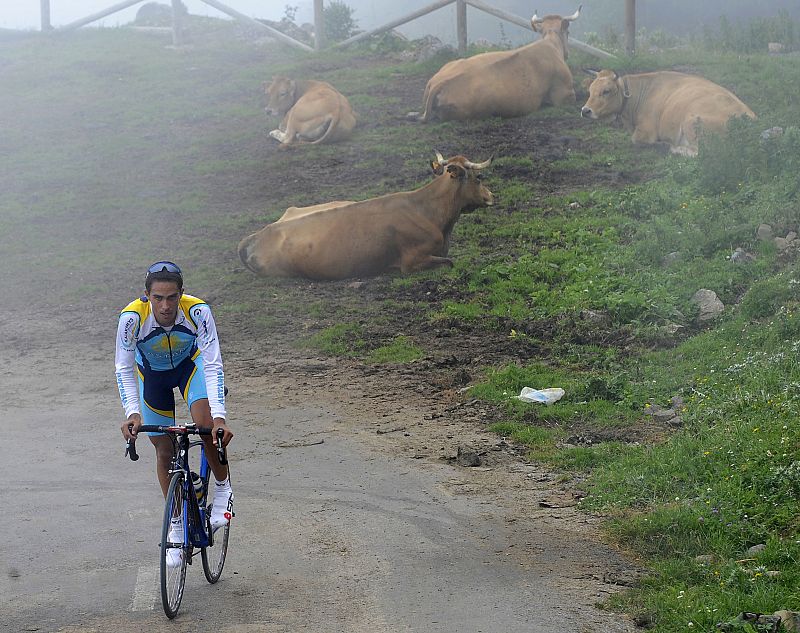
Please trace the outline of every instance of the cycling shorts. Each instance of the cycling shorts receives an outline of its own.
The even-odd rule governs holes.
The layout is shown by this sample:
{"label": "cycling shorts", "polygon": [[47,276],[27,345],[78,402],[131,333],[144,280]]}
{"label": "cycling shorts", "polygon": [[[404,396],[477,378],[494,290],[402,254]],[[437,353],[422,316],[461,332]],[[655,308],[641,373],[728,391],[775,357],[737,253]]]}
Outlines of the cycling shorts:
{"label": "cycling shorts", "polygon": [[[142,423],[150,425],[175,425],[175,405],[174,388],[179,388],[184,399],[190,409],[195,400],[208,399],[201,355],[198,350],[192,357],[187,357],[173,369],[162,371],[147,370],[141,365],[137,365],[137,371],[141,407]],[[146,433],[150,435],[160,435],[160,433]]]}

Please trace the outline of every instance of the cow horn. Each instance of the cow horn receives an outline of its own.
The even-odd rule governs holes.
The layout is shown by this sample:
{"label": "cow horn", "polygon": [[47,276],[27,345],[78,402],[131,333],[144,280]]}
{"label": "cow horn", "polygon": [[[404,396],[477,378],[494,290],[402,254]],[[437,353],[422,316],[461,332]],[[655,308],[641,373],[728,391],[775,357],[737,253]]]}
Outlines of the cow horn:
{"label": "cow horn", "polygon": [[543,18],[538,17],[538,11],[535,11],[534,14],[531,19],[531,24],[533,25],[534,24],[543,22]]}
{"label": "cow horn", "polygon": [[443,158],[443,156],[437,151],[435,151],[437,162],[442,166],[446,166],[447,164],[447,160]]}
{"label": "cow horn", "polygon": [[578,9],[573,15],[566,17],[562,18],[565,20],[569,21],[573,21],[577,19],[579,17],[581,9],[582,9],[582,5],[579,5]]}
{"label": "cow horn", "polygon": [[596,78],[599,74],[599,72],[593,69],[583,68],[584,72],[589,75]]}
{"label": "cow horn", "polygon": [[466,168],[478,170],[483,169],[487,167],[491,164],[493,160],[493,156],[481,163],[474,163],[466,160],[464,164]]}

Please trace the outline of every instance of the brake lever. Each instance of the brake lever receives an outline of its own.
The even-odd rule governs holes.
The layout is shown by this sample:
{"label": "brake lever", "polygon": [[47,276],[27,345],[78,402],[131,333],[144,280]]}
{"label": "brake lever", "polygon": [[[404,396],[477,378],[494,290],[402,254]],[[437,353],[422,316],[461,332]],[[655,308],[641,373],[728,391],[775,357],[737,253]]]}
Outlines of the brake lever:
{"label": "brake lever", "polygon": [[[137,461],[139,458],[135,448],[135,439],[127,439],[126,444],[125,456],[130,457],[131,461]],[[132,430],[133,425],[129,425],[129,431]]]}
{"label": "brake lever", "polygon": [[218,458],[221,465],[225,465],[228,463],[226,455],[226,450],[222,443],[222,440],[224,436],[224,430],[220,428],[221,429],[217,429],[217,434],[216,434]]}

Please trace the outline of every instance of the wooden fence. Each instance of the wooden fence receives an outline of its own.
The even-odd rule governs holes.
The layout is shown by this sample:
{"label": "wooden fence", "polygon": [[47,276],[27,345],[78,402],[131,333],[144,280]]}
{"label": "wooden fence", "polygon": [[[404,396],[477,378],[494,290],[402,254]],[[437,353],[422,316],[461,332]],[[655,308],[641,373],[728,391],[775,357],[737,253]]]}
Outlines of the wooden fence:
{"label": "wooden fence", "polygon": [[[456,4],[456,25],[459,56],[465,56],[467,46],[467,5],[521,27],[532,30],[529,20],[495,7],[481,0],[437,0],[431,4],[377,28],[356,35],[333,46],[343,47],[389,30],[450,5]],[[285,44],[310,52],[323,50],[325,46],[323,11],[323,0],[314,0],[314,44],[313,48],[261,22],[243,14],[217,0],[200,0],[206,4],[239,21],[262,31]],[[65,31],[79,28],[144,1],[140,0],[124,0],[103,10],[55,29],[51,25],[50,0],[41,0],[41,28],[42,32]],[[626,51],[630,54],[634,54],[635,30],[635,0],[624,0],[626,9],[625,38]],[[180,0],[171,0],[172,10],[172,29],[173,43],[177,46],[182,45],[182,30],[183,8]],[[570,46],[601,58],[614,58],[611,54],[571,38]]]}

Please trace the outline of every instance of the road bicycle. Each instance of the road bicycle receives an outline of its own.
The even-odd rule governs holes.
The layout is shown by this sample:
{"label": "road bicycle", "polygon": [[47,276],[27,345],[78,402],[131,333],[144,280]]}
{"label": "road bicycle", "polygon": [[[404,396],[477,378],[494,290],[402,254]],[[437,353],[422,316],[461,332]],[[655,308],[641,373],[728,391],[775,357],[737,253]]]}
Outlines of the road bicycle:
{"label": "road bicycle", "polygon": [[[208,582],[213,584],[219,580],[225,562],[229,540],[230,523],[212,531],[210,522],[211,506],[208,502],[208,495],[210,471],[202,439],[190,440],[190,436],[211,435],[212,430],[199,428],[191,423],[184,426],[158,425],[141,425],[138,432],[157,432],[166,434],[172,439],[174,456],[170,469],[171,477],[167,493],[161,533],[160,550],[160,589],[163,608],[168,618],[172,619],[177,615],[183,595],[187,568],[199,549],[204,573]],[[199,475],[191,470],[189,456],[190,448],[200,446]],[[219,429],[216,443],[220,463],[227,464],[226,452],[222,445],[223,430]],[[135,441],[127,440],[126,455],[135,462],[139,457],[135,448]]]}

